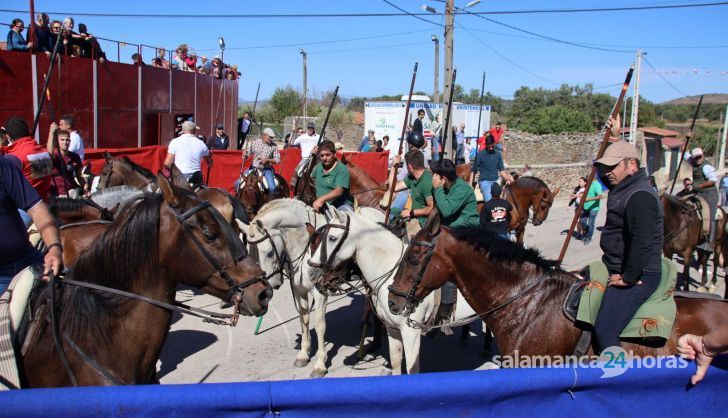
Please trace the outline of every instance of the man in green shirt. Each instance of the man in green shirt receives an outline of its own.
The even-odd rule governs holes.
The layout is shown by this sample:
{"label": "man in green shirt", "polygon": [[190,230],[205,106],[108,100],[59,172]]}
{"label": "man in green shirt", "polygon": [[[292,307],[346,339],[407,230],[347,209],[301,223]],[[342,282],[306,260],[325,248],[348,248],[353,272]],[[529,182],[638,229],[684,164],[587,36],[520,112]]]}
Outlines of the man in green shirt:
{"label": "man in green shirt", "polygon": [[[412,202],[411,209],[404,209],[399,216],[418,220],[420,227],[424,227],[429,216],[434,206],[433,194],[432,175],[424,166],[424,155],[419,149],[413,149],[405,154],[405,162],[407,165],[408,175],[402,180],[397,182],[395,186],[395,192],[410,189]],[[399,164],[401,156],[396,156],[393,161],[394,164]],[[393,179],[390,178],[389,184],[393,184]],[[391,175],[395,174],[393,169]]]}
{"label": "man in green shirt", "polygon": [[327,202],[340,211],[349,211],[353,212],[353,200],[350,193],[350,175],[348,170],[345,165],[339,164],[336,155],[335,144],[329,140],[323,140],[319,147],[314,147],[311,153],[317,153],[320,161],[314,168],[311,175],[315,179],[316,199],[312,205],[315,210],[319,211],[323,205]]}
{"label": "man in green shirt", "polygon": [[[450,160],[442,159],[431,162],[430,167],[433,174],[434,201],[441,219],[441,225],[452,227],[472,226],[479,227],[479,218],[476,198],[473,188],[457,176],[455,165]],[[438,313],[438,319],[443,323],[448,323],[453,312],[454,305],[457,300],[457,286],[449,280],[441,288],[441,302]],[[453,332],[446,327],[442,331],[447,334]]]}
{"label": "man in green shirt", "polygon": [[595,220],[600,207],[600,201],[603,197],[603,193],[601,185],[595,179],[591,184],[589,189],[586,195],[583,210],[580,216],[580,223],[582,224],[584,232],[582,239],[583,245],[589,245],[592,239],[595,227]]}

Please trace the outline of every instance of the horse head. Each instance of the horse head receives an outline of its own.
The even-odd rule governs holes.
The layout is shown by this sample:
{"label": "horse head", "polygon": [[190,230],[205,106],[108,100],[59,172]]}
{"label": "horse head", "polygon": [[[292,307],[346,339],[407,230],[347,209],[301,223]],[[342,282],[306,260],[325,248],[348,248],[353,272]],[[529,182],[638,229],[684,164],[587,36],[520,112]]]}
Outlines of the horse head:
{"label": "horse head", "polygon": [[[453,267],[446,263],[436,252],[437,242],[442,231],[439,214],[431,214],[425,227],[414,236],[404,254],[391,286],[389,287],[388,304],[390,312],[395,315],[402,314],[406,316],[416,308],[419,303],[423,300],[434,290],[442,286],[452,275]],[[438,268],[429,267],[434,264],[438,264]]]}
{"label": "horse head", "polygon": [[555,197],[559,192],[561,188],[557,188],[553,193],[546,187],[545,187],[539,191],[541,192],[534,193],[531,200],[531,207],[533,211],[533,218],[532,222],[534,226],[540,226],[546,219],[550,209],[553,204]]}
{"label": "horse head", "polygon": [[262,187],[261,178],[253,172],[251,172],[242,179],[237,196],[238,200],[240,200],[245,208],[249,219],[253,220],[263,203],[263,197],[261,189]]}
{"label": "horse head", "polygon": [[288,258],[284,244],[282,233],[276,229],[267,229],[261,220],[254,220],[248,226],[236,219],[241,232],[247,242],[250,255],[258,264],[265,274],[265,278],[272,287],[277,290],[282,284],[284,279],[283,274],[287,266]]}
{"label": "horse head", "polygon": [[165,270],[180,282],[200,289],[236,306],[237,312],[246,315],[263,315],[267,310],[268,303],[272,295],[272,289],[264,278],[264,274],[255,262],[248,256],[244,246],[232,228],[210,204],[189,191],[175,187],[167,178],[160,174],[156,179],[166,205],[160,213],[168,214],[170,219],[165,222],[160,222],[160,234],[170,239],[160,239],[159,259]]}
{"label": "horse head", "polygon": [[[314,244],[311,248],[311,257],[307,264],[320,271],[326,272],[330,272],[340,265],[344,261],[353,258],[356,250],[356,237],[350,237],[351,231],[351,217],[344,213],[340,212],[330,206],[326,211],[328,222],[316,231],[319,236],[314,236],[314,241],[318,241],[318,245]],[[308,232],[311,233],[311,227]]]}

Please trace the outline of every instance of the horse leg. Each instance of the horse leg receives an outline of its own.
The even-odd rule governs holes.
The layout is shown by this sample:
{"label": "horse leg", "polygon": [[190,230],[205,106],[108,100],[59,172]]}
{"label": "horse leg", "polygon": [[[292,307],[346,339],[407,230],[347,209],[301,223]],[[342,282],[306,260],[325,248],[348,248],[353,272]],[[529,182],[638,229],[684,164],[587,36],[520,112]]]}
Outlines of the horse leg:
{"label": "horse leg", "polygon": [[327,373],[327,369],[326,365],[327,359],[327,353],[325,345],[325,338],[326,324],[325,319],[327,296],[323,295],[314,288],[313,292],[316,309],[315,312],[315,321],[314,326],[316,331],[318,347],[317,345],[316,359],[313,370],[310,377],[324,377]]}
{"label": "horse leg", "polygon": [[304,367],[308,365],[310,359],[309,355],[311,342],[310,338],[309,323],[309,315],[308,311],[309,307],[308,294],[307,289],[297,288],[294,292],[294,299],[297,303],[296,304],[300,310],[299,313],[299,318],[301,326],[301,346],[294,363],[294,367]]}
{"label": "horse leg", "polygon": [[419,361],[420,351],[421,333],[416,329],[415,329],[406,326],[401,329],[402,340],[403,344],[406,369],[408,374],[415,374],[419,373]]}
{"label": "horse leg", "polygon": [[402,335],[400,330],[387,326],[386,328],[388,336],[390,356],[390,360],[391,370],[383,370],[382,373],[384,375],[388,374],[399,375],[401,374],[401,369],[403,357],[403,350]]}
{"label": "horse leg", "polygon": [[692,262],[692,255],[693,251],[692,246],[683,251],[682,255],[684,264],[683,273],[683,278],[684,282],[683,291],[689,291],[690,283],[690,266]]}
{"label": "horse leg", "polygon": [[463,347],[467,345],[468,340],[470,331],[471,331],[470,324],[466,324],[461,327],[461,334],[459,338],[459,340],[457,344],[459,347]]}

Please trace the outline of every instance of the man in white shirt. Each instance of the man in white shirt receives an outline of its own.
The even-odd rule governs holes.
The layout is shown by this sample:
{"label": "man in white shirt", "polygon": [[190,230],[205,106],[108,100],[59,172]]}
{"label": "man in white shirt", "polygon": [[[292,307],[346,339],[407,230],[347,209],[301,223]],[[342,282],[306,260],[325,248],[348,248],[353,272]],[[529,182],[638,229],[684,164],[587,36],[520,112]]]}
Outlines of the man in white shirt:
{"label": "man in white shirt", "polygon": [[291,180],[291,188],[295,190],[298,179],[303,175],[303,172],[309,161],[311,156],[311,151],[318,143],[320,136],[315,133],[315,123],[311,121],[307,123],[307,133],[298,136],[294,141],[292,145],[301,147],[302,159],[296,167],[294,176]]}
{"label": "man in white shirt", "polygon": [[198,184],[203,183],[201,168],[201,161],[203,157],[212,168],[212,156],[204,142],[197,138],[194,134],[196,127],[195,123],[190,121],[185,121],[182,125],[182,135],[172,140],[168,147],[168,152],[164,162],[165,169],[169,170],[173,162],[184,176],[187,181],[194,184]]}
{"label": "man in white shirt", "polygon": [[74,127],[74,121],[72,116],[66,115],[61,118],[58,124],[59,128],[66,131],[70,132],[70,143],[68,151],[78,154],[82,161],[85,159],[85,151],[84,144],[83,140]]}

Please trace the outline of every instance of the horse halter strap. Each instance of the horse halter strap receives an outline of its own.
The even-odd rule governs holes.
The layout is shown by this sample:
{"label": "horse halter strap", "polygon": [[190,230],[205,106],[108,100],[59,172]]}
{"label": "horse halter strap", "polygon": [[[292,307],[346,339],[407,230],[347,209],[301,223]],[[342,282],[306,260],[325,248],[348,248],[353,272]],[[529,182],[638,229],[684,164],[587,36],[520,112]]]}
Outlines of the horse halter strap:
{"label": "horse halter strap", "polygon": [[[308,262],[311,266],[325,269],[332,270],[335,257],[349,235],[350,225],[350,217],[346,215],[346,221],[345,225],[341,225],[328,223],[320,228],[321,234],[321,259],[326,260],[322,263],[316,263]],[[328,253],[327,237],[328,233],[333,228],[344,229],[343,235],[329,254]]]}
{"label": "horse halter strap", "polygon": [[238,296],[243,294],[245,288],[259,281],[266,283],[262,273],[242,283],[236,283],[235,281],[220,263],[205,248],[193,233],[190,226],[185,222],[194,214],[203,210],[210,210],[211,204],[207,201],[190,209],[181,214],[177,209],[173,208],[175,214],[177,219],[183,228],[188,234],[190,238],[198,249],[213,267],[218,274],[222,277],[231,288],[226,293],[225,298],[235,305],[237,314],[237,307],[240,302]]}
{"label": "horse halter strap", "polygon": [[286,260],[290,262],[288,254],[284,251],[282,257],[279,252],[270,234],[265,227],[263,229],[263,237],[257,240],[248,240],[248,242],[254,246],[252,252],[251,250],[253,258],[260,262],[260,257],[258,248],[258,244],[266,240],[270,240],[276,260],[277,268],[270,273],[266,274],[263,279],[266,281],[277,274],[284,274]]}
{"label": "horse halter strap", "polygon": [[406,298],[406,306],[409,311],[413,310],[422,300],[418,300],[415,295],[416,291],[422,280],[432,257],[433,256],[438,235],[435,235],[432,242],[414,240],[410,242],[410,246],[422,246],[427,247],[427,251],[420,265],[420,268],[411,288],[406,293],[397,289],[390,285],[388,290],[392,293],[398,296]]}

